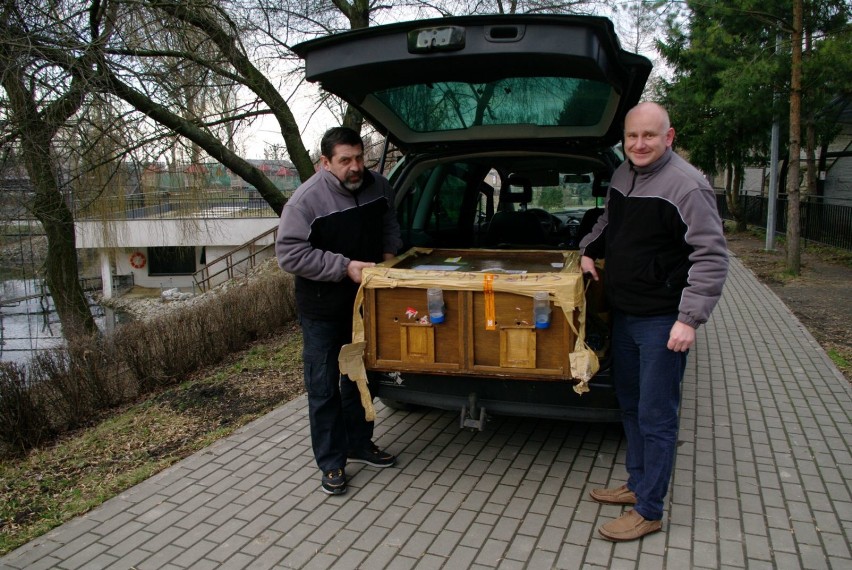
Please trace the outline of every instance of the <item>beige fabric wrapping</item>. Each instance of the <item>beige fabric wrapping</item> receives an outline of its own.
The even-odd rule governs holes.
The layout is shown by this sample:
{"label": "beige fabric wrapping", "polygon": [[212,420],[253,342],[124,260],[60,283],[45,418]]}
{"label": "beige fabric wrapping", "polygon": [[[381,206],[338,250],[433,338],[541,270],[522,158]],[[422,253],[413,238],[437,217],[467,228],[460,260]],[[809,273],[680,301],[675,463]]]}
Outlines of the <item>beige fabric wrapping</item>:
{"label": "beige fabric wrapping", "polygon": [[[514,274],[494,273],[493,288],[494,292],[506,292],[533,297],[536,291],[547,291],[552,296],[555,306],[561,308],[569,325],[574,330],[577,341],[569,356],[572,378],[578,381],[572,386],[575,393],[582,394],[589,391],[588,382],[599,369],[599,364],[596,354],[584,343],[586,315],[585,293],[576,252],[563,252],[564,266],[561,272]],[[445,290],[483,291],[483,272],[438,271],[407,269],[399,269],[392,266],[410,255],[427,254],[432,250],[415,248],[390,261],[362,271],[362,282],[356,297],[353,313],[353,342],[341,349],[341,359],[345,350],[349,361],[348,366],[355,367],[355,361],[360,359],[360,367],[353,378],[362,373],[366,380],[366,373],[363,360],[366,347],[365,326],[361,315],[365,288],[394,288],[398,287],[419,288],[440,287]],[[580,311],[580,330],[574,329],[572,314],[577,307]]]}
{"label": "beige fabric wrapping", "polygon": [[374,421],[376,416],[371,397],[367,383],[367,376],[363,358],[366,342],[361,341],[343,346],[338,357],[340,371],[356,383],[359,391],[361,404],[364,408],[366,422]]}

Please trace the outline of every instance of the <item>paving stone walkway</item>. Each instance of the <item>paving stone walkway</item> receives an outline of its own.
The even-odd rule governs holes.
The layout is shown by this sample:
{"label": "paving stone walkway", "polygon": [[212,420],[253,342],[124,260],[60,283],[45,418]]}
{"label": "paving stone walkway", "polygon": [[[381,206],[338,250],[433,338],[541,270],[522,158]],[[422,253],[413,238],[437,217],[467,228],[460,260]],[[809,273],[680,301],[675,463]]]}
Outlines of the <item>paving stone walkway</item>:
{"label": "paving stone walkway", "polygon": [[377,443],[399,455],[399,468],[381,470],[350,465],[351,486],[347,495],[332,498],[318,491],[318,474],[311,456],[305,398],[299,398],[110,501],[0,559],[0,569],[204,569],[208,568],[417,569],[437,568],[564,569],[587,568],[646,569],[727,568],[740,569],[852,568],[852,421],[852,390],[811,336],[770,290],[733,258],[730,277],[719,307],[708,325],[700,329],[697,346],[690,355],[684,387],[680,441],[664,531],[631,543],[614,544],[597,537],[596,527],[620,514],[621,507],[599,505],[588,498],[589,488],[623,483],[624,444],[619,426],[493,417],[483,433],[460,430],[456,414],[435,411],[403,413],[378,406]]}

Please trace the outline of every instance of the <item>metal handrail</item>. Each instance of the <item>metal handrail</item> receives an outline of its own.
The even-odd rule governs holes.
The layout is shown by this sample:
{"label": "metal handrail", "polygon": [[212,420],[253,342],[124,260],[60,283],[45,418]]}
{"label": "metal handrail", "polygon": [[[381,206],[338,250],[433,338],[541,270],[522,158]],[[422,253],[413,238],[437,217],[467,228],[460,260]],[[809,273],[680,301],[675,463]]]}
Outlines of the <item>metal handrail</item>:
{"label": "metal handrail", "polygon": [[[193,274],[194,283],[203,292],[207,291],[213,278],[226,274],[227,279],[233,279],[235,267],[248,261],[250,269],[255,266],[257,257],[274,245],[277,234],[278,224],[273,228],[234,248],[213,260],[208,262]],[[271,235],[273,243],[264,245],[256,250],[257,243]],[[249,253],[246,257],[242,257],[235,261],[233,256],[247,249]],[[225,261],[224,267],[210,274],[210,268]]]}

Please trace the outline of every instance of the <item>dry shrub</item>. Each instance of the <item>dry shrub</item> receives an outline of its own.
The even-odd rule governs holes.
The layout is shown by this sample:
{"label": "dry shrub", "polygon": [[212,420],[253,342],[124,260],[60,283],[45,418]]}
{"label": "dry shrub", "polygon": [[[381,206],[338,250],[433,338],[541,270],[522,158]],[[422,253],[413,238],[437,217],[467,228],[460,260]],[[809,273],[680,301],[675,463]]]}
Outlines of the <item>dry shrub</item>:
{"label": "dry shrub", "polygon": [[4,364],[0,367],[0,440],[11,448],[23,450],[33,447],[59,433],[85,424],[101,411],[163,386],[173,383],[204,366],[213,364],[256,339],[279,331],[295,317],[295,299],[292,276],[277,271],[226,290],[196,305],[175,310],[150,321],[130,323],[121,326],[111,336],[74,338],[63,347],[38,354],[27,366]]}
{"label": "dry shrub", "polygon": [[232,350],[267,334],[271,331],[280,330],[285,324],[295,319],[295,294],[292,276],[279,271],[268,278],[230,289],[219,296],[222,318],[231,325],[224,328],[232,333],[226,337],[229,349]]}
{"label": "dry shrub", "polygon": [[295,317],[295,300],[292,277],[282,272],[275,272],[260,279],[238,287],[233,287],[195,306],[179,309],[151,320],[125,325],[113,335],[116,352],[134,374],[142,392],[172,383],[176,379],[203,366],[218,362],[228,354],[242,348],[252,341],[279,330]]}
{"label": "dry shrub", "polygon": [[10,450],[17,452],[24,451],[51,437],[54,433],[45,408],[38,403],[36,393],[29,381],[26,367],[16,363],[0,363],[0,440]]}
{"label": "dry shrub", "polygon": [[134,373],[142,393],[165,385],[205,364],[219,361],[226,353],[225,346],[221,339],[226,332],[222,330],[225,320],[221,315],[221,309],[214,303],[207,303],[193,308],[183,308],[149,321],[127,324],[117,332],[114,340],[116,351]]}
{"label": "dry shrub", "polygon": [[109,353],[109,343],[102,342],[98,337],[83,336],[70,339],[64,347],[47,350],[36,354],[27,365],[5,364],[0,368],[0,438],[9,448],[23,450],[37,445],[50,436],[87,424],[100,410],[109,408],[127,400],[136,390],[127,383],[126,374],[122,374],[114,355]]}
{"label": "dry shrub", "polygon": [[54,429],[59,432],[86,425],[99,410],[107,409],[123,402],[135,393],[135,388],[129,385],[120,362],[116,358],[111,344],[96,336],[78,336],[67,340],[64,346],[39,353],[30,361],[29,368],[30,381],[32,385],[39,386],[40,400],[49,413]]}

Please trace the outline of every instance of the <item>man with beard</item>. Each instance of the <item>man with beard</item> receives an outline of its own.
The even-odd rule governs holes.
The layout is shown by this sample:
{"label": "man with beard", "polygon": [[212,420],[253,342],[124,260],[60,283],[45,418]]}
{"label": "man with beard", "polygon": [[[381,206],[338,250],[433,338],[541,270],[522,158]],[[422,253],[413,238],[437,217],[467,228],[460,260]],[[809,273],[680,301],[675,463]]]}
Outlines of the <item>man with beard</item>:
{"label": "man with beard", "polygon": [[373,422],[367,422],[356,384],[340,374],[338,358],[341,347],[351,341],[353,308],[363,269],[393,257],[403,245],[393,205],[393,194],[387,179],[364,168],[364,143],[358,133],[346,127],[335,127],[326,132],[321,141],[321,168],[299,187],[283,208],[276,241],[276,254],[280,268],[295,275],[296,301],[303,337],[304,378],[307,392],[312,446],[317,465],[322,472],[321,491],[333,495],[345,494],[347,483],[344,467],[347,461],[364,463],[381,468],[395,465],[395,456],[380,450],[372,441]]}

